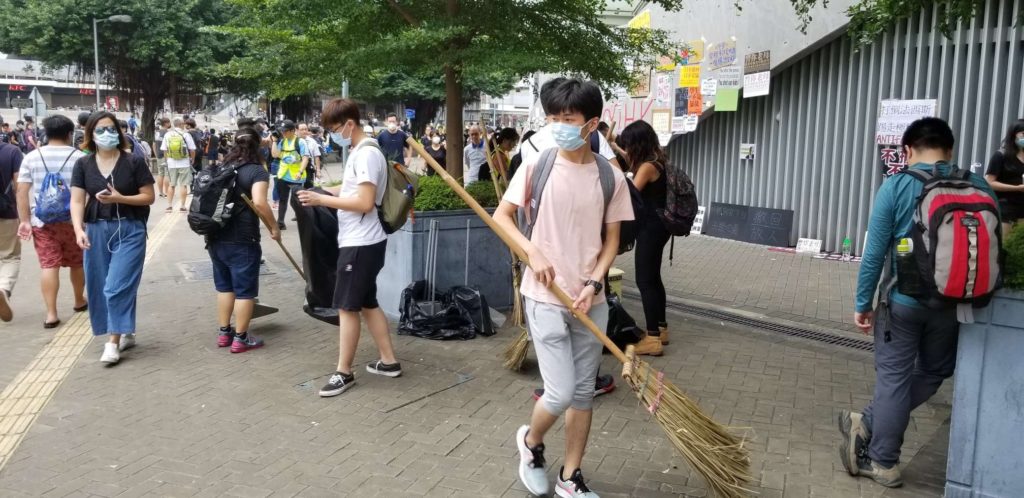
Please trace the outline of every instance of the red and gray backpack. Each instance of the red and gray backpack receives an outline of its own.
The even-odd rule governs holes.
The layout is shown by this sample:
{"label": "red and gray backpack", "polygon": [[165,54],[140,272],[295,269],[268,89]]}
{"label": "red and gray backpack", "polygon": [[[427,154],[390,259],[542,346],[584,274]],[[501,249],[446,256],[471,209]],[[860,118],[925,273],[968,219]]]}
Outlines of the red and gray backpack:
{"label": "red and gray backpack", "polygon": [[917,264],[921,287],[921,295],[916,297],[926,306],[937,308],[962,303],[985,305],[1002,283],[1001,231],[998,207],[991,195],[970,181],[971,172],[953,167],[949,175],[941,175],[936,164],[931,173],[922,170],[908,169],[902,171],[925,183],[917,202],[912,225],[913,254]]}

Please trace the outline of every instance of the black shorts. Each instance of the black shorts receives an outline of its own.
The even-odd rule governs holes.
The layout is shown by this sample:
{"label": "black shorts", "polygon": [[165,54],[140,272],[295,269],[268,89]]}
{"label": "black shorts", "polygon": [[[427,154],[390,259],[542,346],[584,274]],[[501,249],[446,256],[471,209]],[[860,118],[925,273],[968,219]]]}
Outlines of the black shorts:
{"label": "black shorts", "polygon": [[343,311],[358,312],[364,309],[374,309],[378,308],[376,279],[385,262],[387,240],[371,245],[339,248],[336,283],[333,300],[333,307]]}
{"label": "black shorts", "polygon": [[1017,203],[1008,201],[1005,199],[1000,199],[999,202],[1001,221],[1005,223],[1012,223],[1024,218],[1024,206]]}

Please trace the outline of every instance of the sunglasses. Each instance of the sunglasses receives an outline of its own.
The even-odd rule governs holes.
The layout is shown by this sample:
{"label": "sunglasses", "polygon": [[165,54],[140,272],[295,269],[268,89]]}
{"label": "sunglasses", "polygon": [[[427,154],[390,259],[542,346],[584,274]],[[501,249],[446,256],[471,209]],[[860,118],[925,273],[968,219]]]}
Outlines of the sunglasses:
{"label": "sunglasses", "polygon": [[118,132],[118,128],[112,126],[108,126],[106,127],[98,127],[93,130],[97,133],[108,133],[117,134]]}

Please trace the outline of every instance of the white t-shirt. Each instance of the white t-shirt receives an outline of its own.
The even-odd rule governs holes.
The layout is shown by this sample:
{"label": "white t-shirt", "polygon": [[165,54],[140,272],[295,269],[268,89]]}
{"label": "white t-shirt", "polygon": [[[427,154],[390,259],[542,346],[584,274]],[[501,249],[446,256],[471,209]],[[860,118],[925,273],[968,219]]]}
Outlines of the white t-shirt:
{"label": "white t-shirt", "polygon": [[312,137],[305,138],[307,152],[310,157],[321,157],[320,147],[316,140]]}
{"label": "white t-shirt", "polygon": [[183,159],[174,159],[167,156],[170,136],[174,134],[180,134],[184,137],[186,145],[188,151],[194,152],[197,149],[195,143],[190,133],[177,129],[173,129],[167,131],[161,144],[161,148],[167,161],[167,165],[168,169],[173,169],[190,168],[192,161],[188,156]]}
{"label": "white t-shirt", "polygon": [[387,163],[383,154],[378,148],[366,143],[375,140],[366,138],[352,150],[346,163],[343,176],[343,182],[338,195],[343,199],[357,196],[359,184],[370,183],[376,187],[375,206],[372,210],[364,214],[341,210],[338,210],[338,224],[339,228],[338,247],[355,247],[371,245],[384,241],[387,237],[380,222],[376,206],[382,204],[387,177]]}
{"label": "white t-shirt", "polygon": [[[551,133],[551,128],[549,124],[541,128],[528,140],[521,143],[520,148],[522,155],[522,164],[532,164],[539,160],[540,153],[547,149],[557,147],[557,145]],[[599,139],[599,154],[610,161],[616,160],[616,157],[606,139],[602,134],[598,133]],[[589,140],[584,146],[589,147]]]}

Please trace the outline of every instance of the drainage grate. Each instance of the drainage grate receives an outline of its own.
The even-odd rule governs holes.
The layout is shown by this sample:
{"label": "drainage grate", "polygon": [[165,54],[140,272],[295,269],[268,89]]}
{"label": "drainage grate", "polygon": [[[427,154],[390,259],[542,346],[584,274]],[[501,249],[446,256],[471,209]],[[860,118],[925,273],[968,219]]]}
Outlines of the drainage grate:
{"label": "drainage grate", "polygon": [[[208,260],[188,262],[177,263],[179,268],[186,279],[191,281],[208,280],[213,280],[213,274],[212,263]],[[264,261],[260,266],[259,276],[270,275],[275,274]]]}
{"label": "drainage grate", "polygon": [[[873,352],[873,342],[864,340],[841,336],[824,332],[814,331],[746,317],[736,314],[703,308],[686,304],[669,302],[667,304],[668,308],[689,314],[755,328],[792,337],[807,339],[826,344],[868,352]],[[624,296],[639,300],[641,296],[637,293],[623,291]]]}

